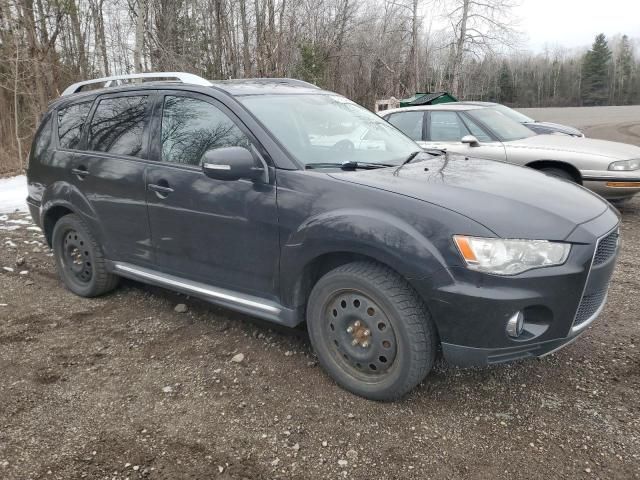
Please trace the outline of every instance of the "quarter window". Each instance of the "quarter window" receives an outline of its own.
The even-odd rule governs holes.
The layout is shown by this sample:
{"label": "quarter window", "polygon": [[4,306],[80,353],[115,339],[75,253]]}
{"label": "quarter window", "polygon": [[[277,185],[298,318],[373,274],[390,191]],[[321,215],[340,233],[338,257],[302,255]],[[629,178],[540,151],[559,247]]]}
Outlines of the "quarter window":
{"label": "quarter window", "polygon": [[397,128],[415,141],[422,141],[423,123],[424,115],[424,111],[409,111],[401,113],[391,114],[387,121]]}
{"label": "quarter window", "polygon": [[197,166],[201,164],[203,156],[207,151],[225,147],[238,146],[249,148],[250,142],[248,138],[225,113],[210,103],[197,99],[179,96],[166,96],[164,102],[162,125],[162,161]]}
{"label": "quarter window", "polygon": [[92,102],[84,102],[69,106],[58,111],[58,131],[59,145],[61,148],[72,149],[78,148],[81,140],[82,129],[91,108]]}
{"label": "quarter window", "polygon": [[107,98],[100,100],[92,119],[89,130],[89,150],[129,156],[141,157],[143,148],[143,136],[148,96],[126,96],[125,97]]}

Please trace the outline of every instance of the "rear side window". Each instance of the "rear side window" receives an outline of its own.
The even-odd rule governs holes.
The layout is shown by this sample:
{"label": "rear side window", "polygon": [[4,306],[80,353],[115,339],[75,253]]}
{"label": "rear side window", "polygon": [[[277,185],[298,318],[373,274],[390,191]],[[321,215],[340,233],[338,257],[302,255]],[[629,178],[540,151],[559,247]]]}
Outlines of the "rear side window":
{"label": "rear side window", "polygon": [[58,129],[59,147],[67,149],[74,149],[78,148],[81,140],[82,129],[93,102],[82,102],[84,103],[75,104],[65,108],[58,110]]}
{"label": "rear side window", "polygon": [[389,116],[388,121],[397,128],[415,141],[420,141],[424,139],[422,138],[423,126],[424,112],[420,111],[407,111],[409,112],[396,113]]}
{"label": "rear side window", "polygon": [[249,148],[250,142],[248,138],[225,113],[210,103],[196,99],[178,96],[165,96],[162,120],[162,161],[196,166],[200,165],[204,154],[208,151],[224,147],[238,146]]}
{"label": "rear side window", "polygon": [[37,160],[37,161],[41,161],[40,158],[49,148],[51,144],[52,134],[51,122],[52,116],[50,115],[45,118],[43,123],[38,132],[34,142],[33,143],[33,158]]}
{"label": "rear side window", "polygon": [[106,98],[99,101],[89,127],[88,150],[138,157],[142,157],[143,143],[143,136],[148,96],[126,96],[124,97]]}

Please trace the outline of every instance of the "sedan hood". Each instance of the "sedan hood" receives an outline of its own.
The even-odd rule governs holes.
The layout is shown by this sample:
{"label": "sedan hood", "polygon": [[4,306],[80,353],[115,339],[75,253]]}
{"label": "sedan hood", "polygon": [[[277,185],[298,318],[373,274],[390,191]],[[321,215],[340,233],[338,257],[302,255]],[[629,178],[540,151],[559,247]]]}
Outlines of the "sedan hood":
{"label": "sedan hood", "polygon": [[581,137],[583,135],[581,131],[573,127],[565,125],[549,122],[536,121],[534,122],[528,122],[522,123],[526,126],[530,128],[538,133],[550,133],[557,132]]}
{"label": "sedan hood", "polygon": [[397,168],[386,168],[366,171],[342,172],[330,174],[336,179],[392,192],[443,207],[463,215],[483,225],[500,237],[507,238],[563,240],[579,225],[603,214],[609,207],[604,200],[584,188],[530,169],[494,161],[474,159],[452,154],[409,164],[397,172]]}
{"label": "sedan hood", "polygon": [[538,135],[519,140],[504,142],[505,148],[520,148],[543,149],[580,154],[584,154],[603,157],[614,160],[624,160],[636,158],[640,158],[640,147],[628,144],[588,138],[579,138],[561,135]]}

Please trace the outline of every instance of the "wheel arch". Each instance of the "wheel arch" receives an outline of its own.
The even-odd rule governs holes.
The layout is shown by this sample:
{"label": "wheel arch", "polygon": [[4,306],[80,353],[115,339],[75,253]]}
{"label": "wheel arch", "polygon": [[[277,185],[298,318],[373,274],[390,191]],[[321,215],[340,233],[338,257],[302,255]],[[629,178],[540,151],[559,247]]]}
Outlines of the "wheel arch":
{"label": "wheel arch", "polygon": [[582,185],[582,176],[579,170],[573,165],[567,162],[555,160],[546,160],[537,160],[527,163],[525,166],[538,170],[541,170],[547,168],[555,168],[560,169],[569,173],[572,177],[578,184]]}
{"label": "wheel arch", "polygon": [[52,237],[55,224],[64,216],[75,213],[75,211],[67,205],[58,204],[54,204],[44,211],[42,222],[43,230],[47,244],[52,248]]}
{"label": "wheel arch", "polygon": [[56,222],[65,215],[70,214],[76,214],[86,223],[96,237],[107,253],[108,247],[107,242],[105,242],[104,232],[96,212],[89,201],[81,191],[73,185],[67,182],[56,182],[48,187],[45,191],[43,195],[40,217],[43,230],[47,242],[51,247],[51,236]]}
{"label": "wheel arch", "polygon": [[[328,271],[350,262],[368,260],[385,266],[403,278],[418,292],[425,302],[424,290],[417,287],[437,272],[446,269],[443,247],[438,248],[425,232],[399,218],[383,212],[358,209],[344,209],[323,214],[309,219],[287,239],[281,250],[280,263],[280,295],[283,305],[303,311],[309,294],[316,281]],[[437,232],[440,225],[435,221],[429,230]]]}

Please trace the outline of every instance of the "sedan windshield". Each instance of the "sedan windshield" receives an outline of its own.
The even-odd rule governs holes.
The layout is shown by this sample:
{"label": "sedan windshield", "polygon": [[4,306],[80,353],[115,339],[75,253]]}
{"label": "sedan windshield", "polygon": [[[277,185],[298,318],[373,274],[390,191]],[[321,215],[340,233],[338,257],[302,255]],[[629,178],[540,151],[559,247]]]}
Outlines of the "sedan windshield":
{"label": "sedan windshield", "polygon": [[493,107],[478,109],[470,110],[466,112],[469,116],[478,121],[492,131],[499,140],[505,142],[531,137],[537,135],[532,131],[520,123],[511,119]]}
{"label": "sedan windshield", "polygon": [[320,94],[308,94],[286,95],[258,95],[238,98],[249,110],[299,162],[305,165],[338,165],[345,162],[393,165],[400,165],[411,153],[421,150],[419,146],[401,132],[373,113],[345,98],[338,95]]}
{"label": "sedan windshield", "polygon": [[521,113],[506,106],[502,105],[497,105],[492,108],[506,116],[520,123],[534,123],[535,120]]}

